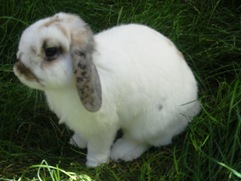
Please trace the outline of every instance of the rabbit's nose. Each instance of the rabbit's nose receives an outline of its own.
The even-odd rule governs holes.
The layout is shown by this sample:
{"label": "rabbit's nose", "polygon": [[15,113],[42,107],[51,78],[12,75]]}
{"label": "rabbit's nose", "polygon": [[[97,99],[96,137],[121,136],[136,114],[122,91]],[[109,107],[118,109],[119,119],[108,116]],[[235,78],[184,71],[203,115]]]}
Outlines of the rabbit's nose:
{"label": "rabbit's nose", "polygon": [[24,77],[28,80],[37,80],[37,81],[39,80],[35,74],[30,70],[32,69],[30,69],[23,64],[19,59],[15,64],[14,66],[15,68],[19,73],[19,74],[24,75]]}

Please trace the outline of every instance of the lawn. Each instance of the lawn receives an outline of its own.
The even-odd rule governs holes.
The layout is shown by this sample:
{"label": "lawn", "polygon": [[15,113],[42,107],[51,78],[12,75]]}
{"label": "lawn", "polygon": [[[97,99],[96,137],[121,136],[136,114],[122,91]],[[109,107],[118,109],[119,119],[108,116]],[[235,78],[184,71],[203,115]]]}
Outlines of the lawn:
{"label": "lawn", "polygon": [[[163,181],[184,180],[196,181],[208,180],[212,181],[241,180],[241,46],[241,4],[240,0],[139,0],[132,1],[128,0],[76,0],[60,1],[54,0],[42,1],[38,0],[34,1],[1,0],[0,11],[0,154],[0,180],[31,180],[44,180],[48,181],[67,180],[86,180],[107,181],[118,180],[122,181],[137,180],[158,180]],[[202,104],[202,111],[189,125],[182,134],[176,137],[171,145],[159,148],[152,148],[140,158],[132,162],[124,163],[111,162],[107,165],[102,165],[94,169],[86,168],[85,163],[86,150],[79,149],[68,144],[69,139],[73,133],[63,125],[59,125],[56,116],[48,110],[46,102],[42,93],[28,88],[20,83],[13,73],[12,69],[15,59],[19,38],[23,30],[29,25],[37,20],[60,11],[75,13],[81,16],[95,32],[120,24],[131,23],[139,23],[148,25],[170,38],[183,53],[188,63],[192,69],[199,83],[199,99]]]}

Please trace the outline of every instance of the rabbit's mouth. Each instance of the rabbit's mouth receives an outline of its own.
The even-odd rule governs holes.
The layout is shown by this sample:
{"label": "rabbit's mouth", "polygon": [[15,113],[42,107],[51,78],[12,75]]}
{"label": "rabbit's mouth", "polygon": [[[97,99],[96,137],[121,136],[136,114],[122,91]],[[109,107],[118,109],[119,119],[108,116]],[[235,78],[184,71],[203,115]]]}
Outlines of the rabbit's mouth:
{"label": "rabbit's mouth", "polygon": [[19,74],[24,76],[26,80],[27,79],[29,81],[35,81],[40,82],[39,78],[28,68],[20,61],[18,61],[14,64],[16,65],[14,66],[18,73]]}

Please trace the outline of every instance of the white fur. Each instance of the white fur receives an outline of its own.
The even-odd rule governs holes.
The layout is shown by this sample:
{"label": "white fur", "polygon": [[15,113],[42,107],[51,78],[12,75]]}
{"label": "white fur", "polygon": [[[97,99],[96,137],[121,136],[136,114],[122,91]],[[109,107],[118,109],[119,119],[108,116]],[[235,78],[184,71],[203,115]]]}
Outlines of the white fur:
{"label": "white fur", "polygon": [[[181,54],[170,40],[159,33],[146,26],[134,24],[118,26],[95,35],[94,38],[96,45],[93,57],[94,64],[96,65],[101,82],[103,103],[99,111],[94,113],[88,112],[83,106],[80,101],[74,82],[71,58],[70,54],[68,53],[52,66],[47,67],[40,69],[40,62],[36,56],[30,50],[30,45],[39,46],[43,38],[51,38],[51,35],[41,34],[38,28],[45,20],[41,20],[27,29],[21,39],[19,49],[22,54],[21,61],[35,73],[42,81],[43,86],[36,86],[34,82],[27,81],[14,69],[15,73],[23,83],[31,87],[44,90],[50,109],[56,113],[59,118],[61,123],[67,124],[75,133],[71,144],[75,143],[81,147],[87,146],[88,150],[87,157],[87,166],[94,167],[102,163],[108,162],[109,157],[116,161],[120,159],[129,161],[137,158],[151,146],[161,146],[171,143],[172,137],[180,133],[200,110],[199,104],[197,100],[197,83],[190,69]],[[50,30],[48,34],[55,34],[52,38],[64,45],[68,50],[70,42],[57,30]],[[117,130],[121,128],[125,135],[112,146]],[[29,37],[37,35],[38,37],[31,41]]]}

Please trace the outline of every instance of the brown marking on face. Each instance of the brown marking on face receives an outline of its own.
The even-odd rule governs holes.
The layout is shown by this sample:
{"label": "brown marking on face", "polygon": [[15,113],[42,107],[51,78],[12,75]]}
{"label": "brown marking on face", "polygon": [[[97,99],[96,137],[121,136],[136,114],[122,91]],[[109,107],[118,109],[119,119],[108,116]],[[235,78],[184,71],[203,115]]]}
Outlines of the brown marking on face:
{"label": "brown marking on face", "polygon": [[60,25],[62,24],[58,23],[56,24],[55,24],[57,28],[61,31],[64,36],[68,37],[68,33],[66,29],[62,26]]}
{"label": "brown marking on face", "polygon": [[48,22],[44,23],[41,27],[40,25],[40,28],[45,27],[55,26],[61,31],[64,36],[68,37],[68,33],[67,30],[60,24],[64,21],[63,20],[56,16],[56,17],[51,18]]}
{"label": "brown marking on face", "polygon": [[17,70],[21,75],[25,75],[23,76],[28,80],[37,80],[35,81],[39,82],[39,79],[34,75],[32,71],[28,68],[20,61],[19,61],[15,63],[15,65],[17,69]]}
{"label": "brown marking on face", "polygon": [[58,17],[54,17],[52,18],[41,26],[40,27],[40,28],[44,27],[48,27],[52,25],[53,24],[61,22],[61,18],[60,20]]}
{"label": "brown marking on face", "polygon": [[[48,62],[49,63],[54,62],[54,60],[56,60],[60,57],[64,55],[65,53],[69,51],[68,47],[64,45],[59,41],[54,39],[48,38],[44,38],[46,39],[43,39],[41,43],[42,45],[41,50],[40,50],[42,58]],[[50,61],[48,60],[46,54],[46,50],[49,48],[55,48],[56,50],[55,58]]]}

